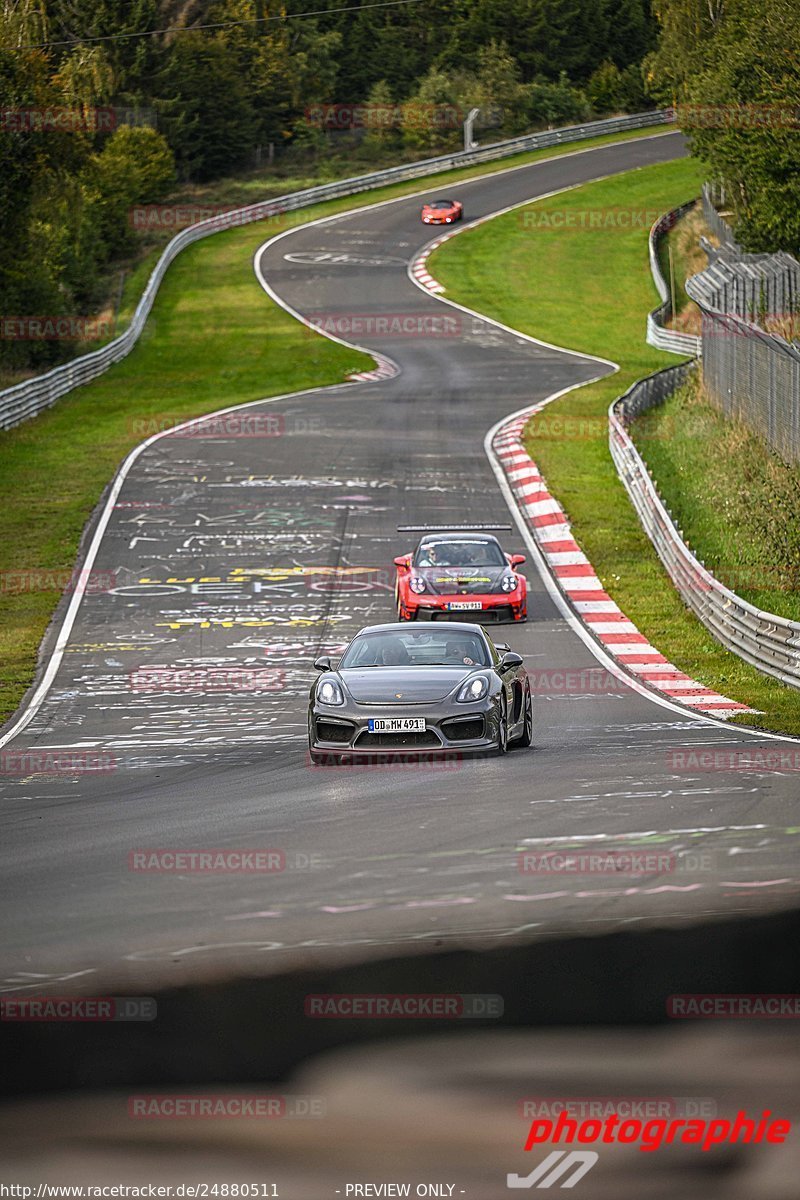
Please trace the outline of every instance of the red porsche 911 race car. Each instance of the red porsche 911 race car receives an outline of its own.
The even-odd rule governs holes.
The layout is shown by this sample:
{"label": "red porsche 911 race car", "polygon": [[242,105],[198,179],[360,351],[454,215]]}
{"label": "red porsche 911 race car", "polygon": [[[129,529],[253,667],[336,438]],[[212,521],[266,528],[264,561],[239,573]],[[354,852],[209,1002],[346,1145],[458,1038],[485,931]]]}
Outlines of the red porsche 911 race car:
{"label": "red porsche 911 race car", "polygon": [[421,211],[421,219],[423,223],[432,224],[447,224],[455,222],[463,217],[463,206],[460,202],[450,199],[440,198],[424,204]]}
{"label": "red porsche 911 race car", "polygon": [[526,560],[522,554],[505,554],[496,537],[487,531],[493,529],[511,530],[511,526],[470,525],[462,527],[412,526],[398,527],[398,532],[422,532],[415,552],[393,559],[397,569],[395,592],[398,620],[465,620],[481,622],[519,622],[527,620],[527,580],[517,569]]}

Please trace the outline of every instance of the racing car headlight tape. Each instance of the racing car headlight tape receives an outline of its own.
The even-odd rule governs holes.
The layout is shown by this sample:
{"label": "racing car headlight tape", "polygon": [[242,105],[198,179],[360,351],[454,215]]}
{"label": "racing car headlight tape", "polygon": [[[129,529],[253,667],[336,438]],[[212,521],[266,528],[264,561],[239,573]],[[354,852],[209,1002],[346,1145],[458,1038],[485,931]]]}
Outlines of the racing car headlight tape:
{"label": "racing car headlight tape", "polygon": [[332,679],[325,679],[319,684],[317,696],[320,701],[328,705],[341,706],[344,702],[344,698],[342,690],[337,682]]}
{"label": "racing car headlight tape", "polygon": [[426,591],[426,586],[424,578],[413,574],[409,582],[410,589],[416,594],[420,594]]}
{"label": "racing car headlight tape", "polygon": [[461,688],[458,693],[456,698],[457,702],[466,703],[478,701],[482,699],[487,695],[489,688],[488,679],[484,676],[475,676],[467,681]]}

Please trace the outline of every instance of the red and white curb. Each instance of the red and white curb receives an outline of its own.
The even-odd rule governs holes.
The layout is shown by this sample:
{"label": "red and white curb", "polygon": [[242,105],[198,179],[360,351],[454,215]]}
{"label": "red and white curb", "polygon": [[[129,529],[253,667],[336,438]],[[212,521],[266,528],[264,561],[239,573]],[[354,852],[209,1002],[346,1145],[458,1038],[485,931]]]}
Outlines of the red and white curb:
{"label": "red and white curb", "polygon": [[544,479],[522,443],[522,432],[530,418],[544,407],[546,400],[517,414],[501,425],[493,440],[492,446],[521,512],[557,583],[576,615],[612,658],[655,691],[689,709],[722,718],[755,710],[718,693],[686,675],[660,653],[625,615],[604,589],[591,564],[574,538],[567,518],[556,499],[550,494]]}
{"label": "red and white curb", "polygon": [[452,231],[448,231],[448,233],[427,244],[423,249],[411,262],[410,271],[415,281],[434,294],[440,294],[444,292],[444,287],[432,277],[427,268],[427,260],[430,254],[444,242]]}
{"label": "red and white curb", "polygon": [[348,378],[348,382],[373,382],[393,378],[400,374],[399,368],[390,360],[373,351],[368,351],[377,362],[377,367],[371,370],[351,374]]}

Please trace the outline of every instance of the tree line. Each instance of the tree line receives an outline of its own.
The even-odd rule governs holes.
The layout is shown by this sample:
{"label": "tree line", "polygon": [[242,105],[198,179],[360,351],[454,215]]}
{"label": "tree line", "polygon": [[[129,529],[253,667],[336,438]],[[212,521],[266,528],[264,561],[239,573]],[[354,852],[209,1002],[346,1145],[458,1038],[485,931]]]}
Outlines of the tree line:
{"label": "tree line", "polygon": [[660,33],[658,46],[645,60],[646,83],[651,94],[662,103],[676,106],[679,122],[688,134],[692,152],[702,160],[711,178],[724,184],[726,200],[733,210],[737,240],[748,250],[800,252],[800,2],[796,0],[655,0]]}
{"label": "tree line", "polygon": [[[355,157],[415,157],[459,145],[463,115],[477,105],[479,138],[486,140],[660,103],[676,104],[686,118],[694,149],[731,191],[745,244],[758,248],[798,245],[798,131],[789,127],[722,127],[691,118],[704,106],[798,106],[798,0],[652,0],[590,0],[427,0],[378,8],[337,0],[316,7],[300,0],[0,0],[0,316],[89,313],[104,299],[110,265],[136,249],[129,213],[138,204],[158,202],[183,181],[204,183],[245,170],[267,155],[281,162],[319,160],[347,149]],[[63,343],[0,337],[0,368],[38,368],[65,356]],[[313,7],[329,10],[314,16],[302,15]]]}

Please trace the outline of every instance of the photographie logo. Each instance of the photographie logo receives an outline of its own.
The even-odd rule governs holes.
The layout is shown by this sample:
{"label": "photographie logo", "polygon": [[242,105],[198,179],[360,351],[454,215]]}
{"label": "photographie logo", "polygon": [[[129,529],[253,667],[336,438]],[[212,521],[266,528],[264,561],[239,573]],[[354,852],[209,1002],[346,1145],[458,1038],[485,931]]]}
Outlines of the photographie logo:
{"label": "photographie logo", "polygon": [[444,1019],[499,1018],[504,1012],[503,998],[496,994],[381,994],[354,993],[350,994],[310,994],[305,997],[304,1012],[307,1017],[337,1019]]}
{"label": "photographie logo", "polygon": [[531,1172],[526,1177],[511,1173],[507,1174],[507,1187],[514,1189],[519,1189],[535,1187],[548,1188],[560,1180],[565,1180],[559,1185],[563,1188],[573,1188],[599,1160],[598,1152],[588,1151],[553,1151]]}
{"label": "photographie logo", "polygon": [[153,1021],[157,1014],[156,998],[136,996],[106,997],[29,996],[22,998],[0,998],[0,1020],[10,1022],[88,1022]]}
{"label": "photographie logo", "polygon": [[743,1142],[751,1145],[765,1142],[783,1144],[791,1128],[790,1120],[774,1118],[769,1110],[763,1111],[760,1118],[749,1118],[745,1112],[740,1110],[733,1121],[727,1119],[685,1118],[674,1119],[658,1118],[643,1121],[639,1117],[622,1119],[615,1113],[604,1118],[574,1119],[562,1111],[555,1122],[548,1118],[538,1118],[532,1121],[524,1147],[529,1152],[536,1146],[546,1142],[623,1144],[640,1143],[639,1150],[648,1153],[657,1151],[662,1145],[676,1142],[699,1145],[705,1153],[717,1144]]}
{"label": "photographie logo", "polygon": [[356,314],[352,313],[315,312],[308,315],[310,326],[305,328],[307,333],[322,333],[345,339],[355,339],[368,336],[395,339],[411,338],[418,339],[439,339],[460,337],[462,330],[462,320],[458,314],[444,313],[417,313],[409,312]]}
{"label": "photographie logo", "polygon": [[53,106],[34,106],[25,108],[0,108],[0,129],[15,133],[82,132],[93,133],[114,131],[119,123],[117,111],[113,107]]}
{"label": "photographie logo", "polygon": [[102,318],[57,314],[38,316],[23,315],[13,316],[0,316],[0,340],[11,341],[93,341],[112,337],[114,333],[114,322],[112,318]]}
{"label": "photographie logo", "polygon": [[128,1099],[128,1114],[131,1119],[157,1120],[216,1119],[297,1119],[324,1117],[326,1110],[325,1097],[317,1095],[265,1094],[239,1093],[169,1094],[133,1094]]}

